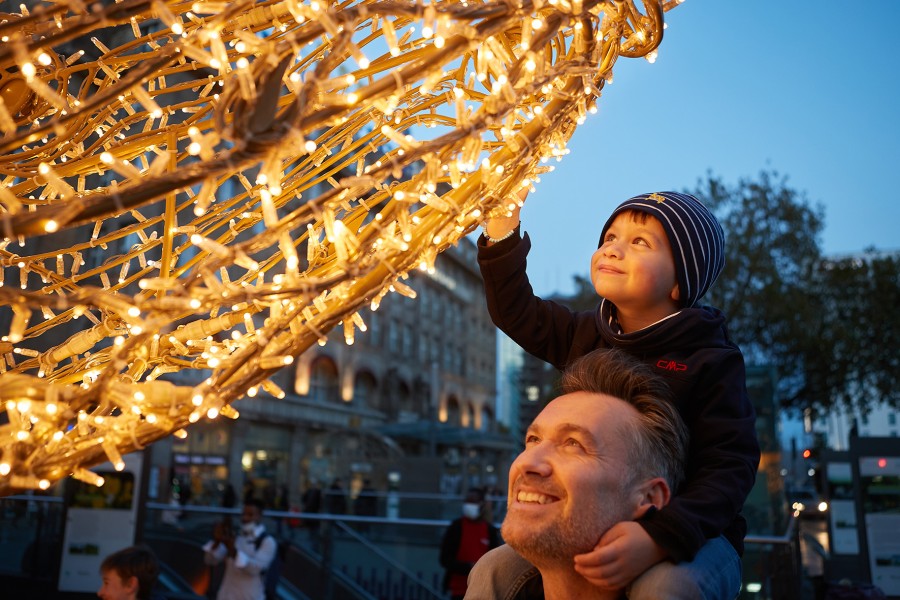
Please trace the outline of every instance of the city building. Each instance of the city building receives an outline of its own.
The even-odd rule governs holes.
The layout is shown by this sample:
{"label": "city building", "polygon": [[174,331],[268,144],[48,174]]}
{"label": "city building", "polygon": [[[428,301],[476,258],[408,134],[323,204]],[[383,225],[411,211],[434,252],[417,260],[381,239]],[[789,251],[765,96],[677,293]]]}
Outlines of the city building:
{"label": "city building", "polygon": [[557,369],[548,363],[520,350],[522,354],[522,360],[520,386],[520,396],[518,416],[518,426],[520,435],[524,435],[524,433],[537,415],[551,399],[557,396],[557,385],[561,374]]}
{"label": "city building", "polygon": [[[317,484],[324,490],[338,479],[349,497],[354,497],[367,479],[376,491],[462,494],[469,485],[481,485],[505,491],[505,476],[518,443],[496,413],[497,334],[487,314],[474,244],[466,240],[437,257],[434,273],[414,271],[406,282],[416,293],[414,300],[398,293],[388,294],[375,311],[362,311],[366,332],[357,331],[350,346],[340,325],[329,334],[325,346],[315,345],[271,378],[275,386],[262,386],[256,396],[235,402],[241,418],[195,423],[186,439],[170,438],[154,444],[151,477],[173,484],[181,497],[186,493],[197,504],[218,504],[226,486],[261,498],[273,505],[298,506],[303,490]],[[160,485],[160,496],[166,496],[168,486]]]}
{"label": "city building", "polygon": [[827,441],[826,446],[834,450],[843,451],[848,449],[850,444],[849,439],[854,428],[858,437],[900,437],[900,419],[897,408],[881,403],[872,406],[867,414],[857,410],[850,410],[844,407],[835,407],[826,414],[819,415],[816,419],[809,422],[809,431]]}

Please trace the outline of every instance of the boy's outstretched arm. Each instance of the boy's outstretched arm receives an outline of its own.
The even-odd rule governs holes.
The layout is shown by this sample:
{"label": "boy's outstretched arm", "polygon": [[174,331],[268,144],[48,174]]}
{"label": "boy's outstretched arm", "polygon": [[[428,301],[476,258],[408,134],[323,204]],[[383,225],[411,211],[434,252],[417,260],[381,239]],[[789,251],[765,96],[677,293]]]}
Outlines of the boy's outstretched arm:
{"label": "boy's outstretched arm", "polygon": [[667,555],[664,549],[655,542],[641,525],[634,521],[624,521],[616,524],[607,531],[593,550],[575,557],[575,570],[593,585],[608,589],[622,589],[628,585],[645,571],[657,563],[665,559]]}

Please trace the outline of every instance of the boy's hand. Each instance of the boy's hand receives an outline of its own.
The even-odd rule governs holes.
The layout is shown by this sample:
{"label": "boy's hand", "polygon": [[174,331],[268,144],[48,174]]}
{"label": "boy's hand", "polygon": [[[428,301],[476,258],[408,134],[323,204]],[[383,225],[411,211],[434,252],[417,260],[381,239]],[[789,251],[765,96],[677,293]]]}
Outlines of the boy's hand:
{"label": "boy's hand", "polygon": [[664,559],[666,554],[637,522],[629,521],[618,523],[608,530],[601,538],[599,543],[592,551],[575,557],[575,570],[592,584],[600,588],[613,589],[623,589],[650,567]]}
{"label": "boy's hand", "polygon": [[489,218],[485,220],[485,232],[489,238],[499,239],[517,227],[520,222],[520,214],[521,206],[528,194],[528,186],[522,189],[518,192],[519,204],[510,210],[510,216]]}

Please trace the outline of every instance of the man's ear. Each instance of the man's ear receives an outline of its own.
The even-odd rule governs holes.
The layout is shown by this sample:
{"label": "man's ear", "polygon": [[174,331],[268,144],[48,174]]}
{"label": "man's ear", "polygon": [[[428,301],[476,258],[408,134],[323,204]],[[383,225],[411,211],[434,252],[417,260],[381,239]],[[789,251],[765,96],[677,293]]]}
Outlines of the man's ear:
{"label": "man's ear", "polygon": [[633,519],[638,519],[643,516],[653,507],[659,509],[666,505],[670,501],[671,495],[671,491],[665,479],[658,477],[643,482],[639,487],[638,491],[640,495]]}

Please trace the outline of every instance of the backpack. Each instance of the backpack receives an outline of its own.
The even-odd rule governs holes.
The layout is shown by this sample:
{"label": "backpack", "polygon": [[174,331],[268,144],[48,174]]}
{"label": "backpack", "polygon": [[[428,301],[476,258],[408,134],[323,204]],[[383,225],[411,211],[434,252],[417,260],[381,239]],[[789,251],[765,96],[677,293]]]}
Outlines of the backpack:
{"label": "backpack", "polygon": [[276,551],[271,562],[266,570],[261,573],[263,579],[264,591],[266,600],[275,600],[278,598],[277,591],[278,580],[279,581],[287,550],[287,542],[280,541],[267,533],[264,533],[254,541],[255,549],[258,551],[263,541],[267,537],[271,537],[276,544]]}

